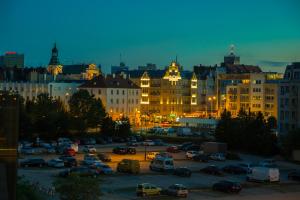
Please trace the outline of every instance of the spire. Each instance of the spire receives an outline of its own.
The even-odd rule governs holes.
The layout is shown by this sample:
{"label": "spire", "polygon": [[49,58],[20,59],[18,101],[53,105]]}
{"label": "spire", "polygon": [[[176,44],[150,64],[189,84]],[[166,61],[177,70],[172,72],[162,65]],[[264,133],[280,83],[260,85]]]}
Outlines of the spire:
{"label": "spire", "polygon": [[52,53],[51,58],[49,64],[50,65],[59,65],[58,54],[58,50],[56,46],[56,42],[55,41],[54,46],[52,49]]}
{"label": "spire", "polygon": [[231,44],[229,48],[229,55],[234,55],[234,52],[235,48],[234,44]]}

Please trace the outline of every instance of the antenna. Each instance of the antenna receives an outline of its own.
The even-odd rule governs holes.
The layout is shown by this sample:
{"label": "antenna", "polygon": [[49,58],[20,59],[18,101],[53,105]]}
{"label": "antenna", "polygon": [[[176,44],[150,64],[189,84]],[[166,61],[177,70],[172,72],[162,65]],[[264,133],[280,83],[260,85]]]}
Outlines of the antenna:
{"label": "antenna", "polygon": [[234,54],[235,47],[234,44],[231,44],[230,47],[230,54]]}

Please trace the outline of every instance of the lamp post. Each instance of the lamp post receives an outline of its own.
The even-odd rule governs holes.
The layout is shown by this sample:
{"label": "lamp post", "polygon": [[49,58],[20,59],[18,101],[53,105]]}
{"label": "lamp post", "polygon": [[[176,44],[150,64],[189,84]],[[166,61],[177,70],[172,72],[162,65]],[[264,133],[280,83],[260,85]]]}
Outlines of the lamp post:
{"label": "lamp post", "polygon": [[[210,103],[211,104],[212,98],[210,97],[208,97],[208,100]],[[211,112],[211,106],[210,107],[210,114]],[[208,110],[207,112],[207,117],[208,115]],[[207,109],[207,104],[206,107]]]}

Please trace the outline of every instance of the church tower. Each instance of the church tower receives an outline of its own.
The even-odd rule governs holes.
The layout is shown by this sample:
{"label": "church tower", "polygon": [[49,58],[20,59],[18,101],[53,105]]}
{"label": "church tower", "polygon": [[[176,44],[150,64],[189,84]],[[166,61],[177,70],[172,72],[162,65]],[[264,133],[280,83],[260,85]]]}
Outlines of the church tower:
{"label": "church tower", "polygon": [[62,65],[60,65],[58,57],[58,50],[56,46],[56,43],[54,43],[54,47],[52,48],[52,52],[50,61],[47,69],[49,73],[50,73],[55,76],[60,73],[62,73]]}

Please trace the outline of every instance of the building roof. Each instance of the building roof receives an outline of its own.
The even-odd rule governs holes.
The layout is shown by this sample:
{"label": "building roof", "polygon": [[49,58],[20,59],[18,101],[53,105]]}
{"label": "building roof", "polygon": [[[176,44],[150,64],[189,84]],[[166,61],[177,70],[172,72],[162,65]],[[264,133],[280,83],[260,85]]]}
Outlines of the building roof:
{"label": "building roof", "polygon": [[245,73],[260,73],[263,71],[259,68],[261,67],[250,65],[245,65],[241,64],[237,65],[231,64],[226,64],[225,66],[227,74],[228,73],[233,73],[231,74],[238,73],[236,74]]}
{"label": "building roof", "polygon": [[62,69],[62,73],[65,74],[80,74],[86,72],[86,69],[90,66],[86,64],[76,64],[74,65],[64,65]]}
{"label": "building roof", "polygon": [[150,78],[163,78],[164,75],[166,70],[131,70],[129,71],[128,72],[128,73],[131,79],[132,78],[141,78],[145,71],[146,72],[147,72]]}
{"label": "building roof", "polygon": [[81,88],[129,88],[136,89],[140,88],[140,87],[133,83],[130,79],[126,78],[121,77],[123,76],[118,75],[112,76],[114,75],[109,75],[105,76],[99,75],[93,79],[89,81],[88,81],[80,86],[78,87]]}

